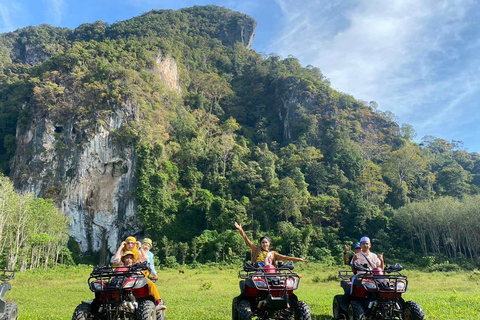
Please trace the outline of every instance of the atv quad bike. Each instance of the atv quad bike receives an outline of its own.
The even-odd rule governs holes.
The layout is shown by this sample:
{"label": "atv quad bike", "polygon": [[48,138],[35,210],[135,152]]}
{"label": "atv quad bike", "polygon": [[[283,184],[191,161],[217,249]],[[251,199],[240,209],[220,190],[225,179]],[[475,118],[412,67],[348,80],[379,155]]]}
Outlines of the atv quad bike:
{"label": "atv quad bike", "polygon": [[14,279],[14,271],[2,270],[0,273],[0,319],[5,320],[17,320],[18,316],[18,311],[17,304],[13,302],[7,302],[3,299],[6,292],[11,290],[11,284],[8,282]]}
{"label": "atv quad bike", "polygon": [[353,271],[340,271],[339,275],[341,279],[341,286],[344,290],[344,294],[335,296],[333,302],[333,313],[334,319],[363,320],[371,319],[400,320],[421,320],[425,319],[423,310],[417,302],[409,301],[405,301],[401,295],[407,291],[408,283],[407,277],[399,272],[404,269],[399,263],[394,266],[387,266],[384,271],[379,268],[371,269],[364,265],[363,266],[355,265],[353,267],[357,272],[356,276]]}
{"label": "atv quad bike", "polygon": [[148,283],[145,275],[145,271],[149,270],[148,262],[137,264],[128,267],[95,267],[89,277],[88,284],[91,291],[95,293],[95,297],[93,300],[85,301],[78,305],[73,314],[72,320],[111,320],[115,319],[132,320],[165,320],[165,309],[160,310],[156,310],[154,299],[149,292]]}
{"label": "atv quad bike", "polygon": [[250,320],[255,316],[259,319],[281,319],[310,320],[311,316],[308,304],[298,300],[297,296],[292,292],[298,288],[301,276],[293,272],[294,267],[292,262],[282,265],[279,264],[276,268],[272,266],[261,267],[257,264],[245,264],[243,273],[239,271],[240,285],[240,295],[234,298],[232,304],[232,320]]}

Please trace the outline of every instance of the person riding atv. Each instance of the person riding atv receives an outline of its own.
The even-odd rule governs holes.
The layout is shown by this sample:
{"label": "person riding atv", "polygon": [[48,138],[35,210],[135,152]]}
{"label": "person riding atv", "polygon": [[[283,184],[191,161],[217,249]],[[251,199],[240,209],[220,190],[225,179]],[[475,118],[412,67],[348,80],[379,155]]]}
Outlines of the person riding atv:
{"label": "person riding atv", "polygon": [[14,279],[14,271],[2,270],[0,273],[0,319],[5,320],[16,320],[18,317],[18,310],[16,302],[7,302],[3,300],[4,296],[7,291],[11,290],[11,284],[8,282]]}
{"label": "person riding atv", "polygon": [[340,271],[341,285],[344,291],[344,295],[335,295],[333,302],[333,313],[334,319],[362,320],[373,319],[378,320],[382,319],[389,320],[399,319],[406,320],[424,320],[424,313],[421,307],[416,302],[410,301],[405,301],[401,295],[407,291],[408,283],[407,277],[399,272],[404,269],[399,263],[394,266],[388,266],[383,270],[380,268],[370,268],[367,263],[364,265],[354,264],[353,269],[358,273],[354,276],[354,271]]}
{"label": "person riding atv", "polygon": [[72,320],[84,320],[88,319],[103,320],[111,319],[150,320],[165,320],[165,308],[163,304],[155,306],[155,299],[149,291],[149,285],[146,276],[149,266],[147,262],[143,262],[138,264],[131,264],[134,257],[132,251],[126,251],[122,259],[123,265],[116,267],[95,267],[88,280],[90,290],[96,294],[94,300],[84,301],[78,305],[73,314]]}
{"label": "person riding atv", "polygon": [[294,267],[292,261],[284,265],[280,264],[276,267],[272,265],[268,265],[261,267],[258,263],[250,264],[245,262],[244,269],[244,273],[239,272],[241,294],[232,300],[232,320],[250,320],[255,316],[259,319],[283,319],[310,320],[311,318],[309,307],[305,302],[299,301],[297,296],[292,292],[298,288],[301,276],[293,272]]}

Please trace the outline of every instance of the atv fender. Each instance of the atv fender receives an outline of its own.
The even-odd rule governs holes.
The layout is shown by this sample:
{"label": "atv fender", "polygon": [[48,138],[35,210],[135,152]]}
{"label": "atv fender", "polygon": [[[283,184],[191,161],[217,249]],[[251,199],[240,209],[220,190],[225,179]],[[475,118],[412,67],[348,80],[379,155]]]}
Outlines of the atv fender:
{"label": "atv fender", "polygon": [[341,281],[341,287],[343,288],[344,292],[344,294],[349,295],[350,293],[350,288],[351,282],[343,281]]}
{"label": "atv fender", "polygon": [[11,284],[7,282],[0,285],[0,315],[3,315],[6,311],[6,303],[3,299],[4,296],[7,291],[11,290]]}
{"label": "atv fender", "polygon": [[251,278],[247,278],[244,284],[249,287],[253,288],[257,288],[256,287],[252,279]]}
{"label": "atv fender", "polygon": [[242,280],[239,282],[240,292],[241,292],[240,296],[243,296],[245,293],[245,282],[246,281]]}

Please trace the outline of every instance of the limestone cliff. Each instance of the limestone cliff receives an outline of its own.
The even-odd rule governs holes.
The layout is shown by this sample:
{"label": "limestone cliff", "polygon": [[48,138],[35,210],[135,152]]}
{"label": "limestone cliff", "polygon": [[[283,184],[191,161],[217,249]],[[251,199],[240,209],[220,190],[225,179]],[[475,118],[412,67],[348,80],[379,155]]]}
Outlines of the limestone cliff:
{"label": "limestone cliff", "polygon": [[[37,112],[25,130],[17,129],[17,149],[12,164],[11,177],[18,190],[32,192],[37,196],[57,199],[58,203],[65,215],[71,218],[71,234],[79,244],[82,252],[95,252],[100,251],[113,253],[121,239],[128,235],[138,235],[142,233],[140,225],[135,218],[136,206],[134,194],[135,182],[135,154],[134,145],[115,140],[112,136],[112,132],[121,128],[122,124],[139,120],[139,108],[128,102],[124,108],[115,108],[108,118],[98,122],[95,128],[87,133],[78,129],[77,125],[72,119],[62,124],[55,123],[51,115],[42,111]],[[157,74],[172,91],[180,92],[178,68],[175,60],[170,56],[163,56],[160,52],[157,57]]]}

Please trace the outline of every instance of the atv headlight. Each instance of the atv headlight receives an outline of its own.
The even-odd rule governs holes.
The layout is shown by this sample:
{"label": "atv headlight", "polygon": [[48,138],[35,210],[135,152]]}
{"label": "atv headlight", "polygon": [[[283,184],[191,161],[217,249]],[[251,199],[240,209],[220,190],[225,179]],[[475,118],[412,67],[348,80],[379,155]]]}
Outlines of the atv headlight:
{"label": "atv headlight", "polygon": [[377,289],[377,285],[373,282],[372,281],[364,280],[363,283],[365,287],[365,288],[370,289]]}
{"label": "atv headlight", "polygon": [[288,278],[287,281],[287,288],[291,289],[295,288],[296,284],[296,280],[293,278]]}
{"label": "atv headlight", "polygon": [[131,281],[133,280],[129,281],[128,280],[125,284],[124,282],[123,288],[126,289],[131,288],[135,285],[135,281]]}
{"label": "atv headlight", "polygon": [[264,282],[259,280],[258,281],[254,281],[254,282],[258,289],[259,288],[266,288],[267,286],[268,285]]}
{"label": "atv headlight", "polygon": [[396,287],[397,291],[404,291],[405,287],[406,286],[404,282],[397,282]]}
{"label": "atv headlight", "polygon": [[102,291],[103,287],[103,283],[99,281],[96,281],[91,283],[91,287],[93,288],[93,291]]}
{"label": "atv headlight", "polygon": [[267,288],[267,283],[262,279],[258,278],[254,278],[253,281],[256,287],[259,288]]}

